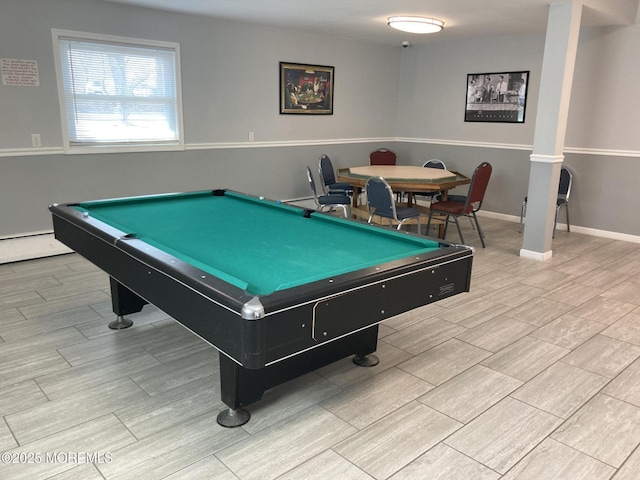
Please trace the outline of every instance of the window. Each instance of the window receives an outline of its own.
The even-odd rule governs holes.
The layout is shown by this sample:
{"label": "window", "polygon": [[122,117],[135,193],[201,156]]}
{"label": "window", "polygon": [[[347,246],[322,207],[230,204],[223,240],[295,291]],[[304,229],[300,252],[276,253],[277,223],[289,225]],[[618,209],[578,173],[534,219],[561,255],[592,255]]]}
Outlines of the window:
{"label": "window", "polygon": [[181,149],[183,145],[180,83],[179,44],[57,30],[53,30],[53,34],[59,94],[62,112],[63,133],[66,151],[82,153],[93,151],[104,151],[106,147],[116,151]]}

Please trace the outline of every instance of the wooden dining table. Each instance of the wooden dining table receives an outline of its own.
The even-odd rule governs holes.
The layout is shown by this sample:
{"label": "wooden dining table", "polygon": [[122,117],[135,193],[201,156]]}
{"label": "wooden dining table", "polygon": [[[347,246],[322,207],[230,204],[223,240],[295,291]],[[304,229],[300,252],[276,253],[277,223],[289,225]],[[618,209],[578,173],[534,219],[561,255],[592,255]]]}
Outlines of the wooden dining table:
{"label": "wooden dining table", "polygon": [[395,193],[403,192],[407,197],[407,206],[412,207],[414,203],[413,193],[429,193],[438,192],[442,194],[442,199],[446,201],[448,190],[470,183],[470,178],[457,172],[434,168],[427,168],[416,166],[368,165],[339,169],[336,181],[349,183],[354,188],[353,207],[357,209],[359,195],[364,188],[368,179],[373,176],[378,176],[385,179]]}
{"label": "wooden dining table", "polygon": [[[349,183],[354,189],[352,200],[352,214],[357,217],[368,218],[367,205],[358,205],[360,194],[364,189],[367,181],[371,176],[378,176],[384,178],[395,193],[402,193],[406,195],[407,201],[401,204],[420,210],[426,217],[429,213],[428,207],[416,203],[414,197],[415,193],[440,193],[442,200],[447,200],[448,191],[458,186],[469,184],[470,178],[458,172],[441,169],[416,166],[382,165],[368,165],[338,169],[337,181]],[[438,237],[442,238],[444,233],[442,218],[436,218],[433,223],[438,226]]]}

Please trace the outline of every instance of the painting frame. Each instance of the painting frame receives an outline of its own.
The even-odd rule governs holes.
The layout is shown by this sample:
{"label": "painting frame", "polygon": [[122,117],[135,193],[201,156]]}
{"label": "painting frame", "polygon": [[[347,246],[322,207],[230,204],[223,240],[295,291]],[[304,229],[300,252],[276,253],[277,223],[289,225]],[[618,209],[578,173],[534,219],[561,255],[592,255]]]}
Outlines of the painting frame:
{"label": "painting frame", "polygon": [[331,66],[285,62],[280,62],[279,66],[280,76],[280,114],[327,115],[333,115],[334,81],[335,68]]}
{"label": "painting frame", "polygon": [[526,105],[529,87],[530,71],[526,70],[515,71],[480,73],[467,74],[465,110],[464,122],[514,123],[521,124],[525,122]]}

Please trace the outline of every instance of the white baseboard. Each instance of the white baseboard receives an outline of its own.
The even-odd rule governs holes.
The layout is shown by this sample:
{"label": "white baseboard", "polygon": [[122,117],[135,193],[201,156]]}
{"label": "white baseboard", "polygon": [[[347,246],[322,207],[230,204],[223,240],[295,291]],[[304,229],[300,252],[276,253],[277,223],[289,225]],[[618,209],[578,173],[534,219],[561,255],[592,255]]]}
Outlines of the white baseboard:
{"label": "white baseboard", "polygon": [[539,261],[544,261],[548,260],[552,258],[552,251],[548,251],[543,253],[532,251],[524,249],[520,249],[520,257],[527,258]]}
{"label": "white baseboard", "polygon": [[[640,236],[602,230],[574,225],[570,226],[572,232],[593,236],[606,238],[634,243],[640,243]],[[519,223],[521,217],[514,215],[510,215],[480,210],[477,214],[477,216],[497,219],[510,222]],[[557,223],[557,230],[566,230],[567,225],[562,223]]]}
{"label": "white baseboard", "polygon": [[0,239],[0,264],[9,263],[70,253],[74,252],[73,251],[55,239],[53,233],[45,233],[36,235],[22,236],[18,236],[11,238]]}

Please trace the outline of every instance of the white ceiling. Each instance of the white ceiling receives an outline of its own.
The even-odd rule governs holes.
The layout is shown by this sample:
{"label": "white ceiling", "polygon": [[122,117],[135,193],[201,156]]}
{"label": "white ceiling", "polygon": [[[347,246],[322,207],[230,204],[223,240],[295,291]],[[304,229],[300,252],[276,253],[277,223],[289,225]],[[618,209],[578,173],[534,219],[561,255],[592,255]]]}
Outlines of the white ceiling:
{"label": "white ceiling", "polygon": [[[398,45],[404,40],[414,44],[445,40],[469,39],[474,37],[542,32],[546,29],[549,4],[557,3],[561,0],[102,0],[170,11],[202,15],[255,24],[315,32],[379,44]],[[562,0],[567,1],[581,1],[586,7],[583,11],[583,25],[592,26],[617,25],[628,25],[636,22],[639,0]],[[445,31],[432,35],[420,35],[397,32],[386,25],[386,18],[394,15],[423,15],[437,18],[445,22]]]}

